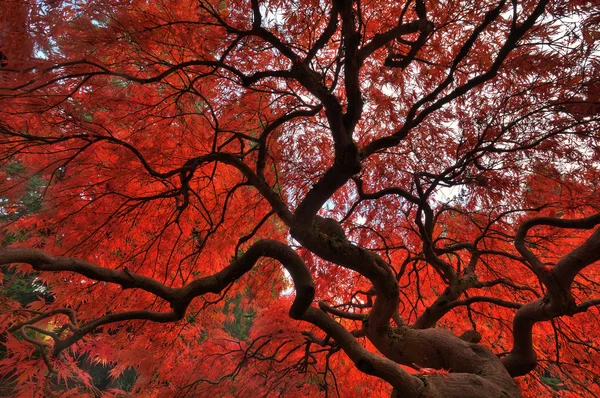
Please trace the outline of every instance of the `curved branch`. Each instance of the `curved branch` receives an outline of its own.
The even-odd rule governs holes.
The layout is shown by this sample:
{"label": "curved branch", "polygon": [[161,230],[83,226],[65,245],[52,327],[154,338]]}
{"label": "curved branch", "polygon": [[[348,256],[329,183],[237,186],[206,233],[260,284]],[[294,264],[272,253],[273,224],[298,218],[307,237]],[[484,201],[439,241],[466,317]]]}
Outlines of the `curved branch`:
{"label": "curved branch", "polygon": [[135,274],[127,270],[118,270],[101,267],[81,259],[66,257],[55,257],[39,250],[27,248],[6,248],[0,250],[0,264],[4,265],[14,263],[29,263],[35,270],[42,271],[66,271],[75,272],[94,280],[119,284],[124,288],[137,288],[145,290],[168,301],[173,298],[176,294],[177,289],[169,287],[151,278],[144,276]]}
{"label": "curved branch", "polygon": [[544,269],[544,265],[531,250],[526,247],[525,241],[528,231],[535,226],[544,225],[562,228],[579,229],[591,229],[600,223],[600,213],[589,217],[581,219],[563,219],[551,217],[538,217],[527,220],[520,225],[515,236],[515,247],[519,252],[532,266],[535,272],[538,273]]}
{"label": "curved branch", "polygon": [[[600,259],[600,228],[598,228],[584,243],[566,255],[550,270],[539,271],[540,279],[548,287],[548,291],[544,298],[529,303],[518,310],[513,321],[513,347],[509,355],[503,358],[503,362],[506,368],[513,377],[527,374],[537,365],[537,356],[533,348],[532,329],[537,322],[550,320],[563,315],[573,315],[588,309],[596,300],[577,307],[570,291],[575,276],[586,267]],[[531,220],[530,226],[542,224],[568,228],[581,228],[588,229],[600,223],[600,214],[583,219],[575,220],[564,220],[552,218],[540,218]]]}
{"label": "curved branch", "polygon": [[40,314],[40,315],[25,322],[20,323],[7,329],[11,333],[19,329],[25,325],[31,325],[40,321],[47,318],[57,314],[63,314],[69,317],[69,319],[72,325],[76,325],[77,323],[75,312],[70,309],[66,308],[61,308],[53,310]]}
{"label": "curved branch", "polygon": [[320,105],[308,110],[297,110],[282,116],[267,125],[261,134],[259,140],[259,150],[257,162],[256,161],[257,175],[264,179],[264,170],[266,162],[267,148],[267,139],[269,134],[285,123],[299,117],[307,117],[314,116],[324,108]]}
{"label": "curved branch", "polygon": [[324,312],[314,307],[310,307],[302,318],[307,321],[317,326],[334,339],[337,343],[351,359],[359,370],[369,375],[377,376],[388,382],[404,396],[409,397],[418,397],[424,387],[423,382],[416,377],[412,376],[395,362],[384,357],[375,354],[369,351],[359,343],[353,335],[344,327],[332,319]]}
{"label": "curved branch", "polygon": [[269,203],[281,220],[289,226],[293,221],[293,217],[291,212],[281,198],[267,183],[264,179],[260,177],[246,164],[236,156],[226,153],[212,153],[188,160],[181,168],[173,170],[168,174],[189,173],[186,178],[191,178],[191,174],[199,167],[204,164],[212,162],[220,162],[234,167],[239,170]]}
{"label": "curved branch", "polygon": [[295,285],[296,297],[290,310],[290,316],[294,319],[300,319],[302,315],[310,306],[314,297],[315,290],[310,271],[298,254],[288,246],[278,241],[272,240],[260,240],[248,248],[244,255],[235,260],[223,270],[213,275],[193,281],[180,290],[179,299],[183,302],[189,302],[194,298],[209,292],[217,293],[249,271],[261,257],[273,258],[281,263],[291,275]]}
{"label": "curved branch", "polygon": [[575,309],[575,313],[581,313],[586,311],[591,307],[596,306],[600,306],[600,299],[592,299],[583,302],[576,307]]}
{"label": "curved branch", "polygon": [[[70,329],[75,332],[65,340],[55,339],[54,355],[73,344],[95,329],[105,324],[135,319],[148,320],[161,323],[178,321],[184,317],[187,307],[193,299],[206,293],[220,293],[230,284],[252,269],[261,257],[268,257],[277,260],[288,270],[295,284],[296,296],[289,312],[292,319],[300,319],[312,303],[315,289],[309,269],[295,251],[283,243],[272,240],[261,240],[250,246],[244,254],[233,261],[227,267],[213,275],[195,280],[181,288],[172,288],[153,279],[133,273],[126,269],[122,271],[101,267],[80,259],[51,256],[39,250],[24,248],[8,248],[0,250],[0,264],[28,263],[39,271],[68,271],[78,273],[94,280],[115,283],[127,288],[139,288],[164,299],[170,303],[173,312],[160,312],[145,310],[138,310],[109,314],[89,322],[77,328],[75,322]],[[20,329],[47,317],[59,313],[66,313],[62,310],[54,310],[19,325]],[[74,314],[67,313],[72,321],[76,321]]]}
{"label": "curved branch", "polygon": [[321,300],[318,304],[321,310],[332,314],[339,317],[352,320],[361,321],[365,319],[366,315],[358,313],[352,313],[335,308],[332,307]]}

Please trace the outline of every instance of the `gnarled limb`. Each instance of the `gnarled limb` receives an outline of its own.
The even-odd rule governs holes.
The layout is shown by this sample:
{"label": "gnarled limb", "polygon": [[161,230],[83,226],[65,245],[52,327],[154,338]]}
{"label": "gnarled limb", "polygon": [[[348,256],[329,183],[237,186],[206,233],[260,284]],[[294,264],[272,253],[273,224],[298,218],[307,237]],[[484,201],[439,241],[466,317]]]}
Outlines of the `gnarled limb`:
{"label": "gnarled limb", "polygon": [[[590,307],[582,303],[582,307],[577,306],[571,294],[571,286],[576,275],[586,267],[600,260],[600,228],[596,230],[586,241],[559,260],[554,267],[550,269],[544,268],[537,270],[541,280],[548,287],[548,291],[543,298],[527,304],[518,310],[513,321],[513,347],[509,355],[503,358],[503,363],[512,376],[524,375],[533,369],[537,363],[537,356],[533,348],[532,331],[534,325],[538,322],[547,321],[560,316],[567,315],[571,316]],[[596,215],[584,219],[572,220],[565,220],[553,218],[535,218],[527,222],[520,229],[520,236],[524,236],[529,228],[535,225],[550,225],[565,228],[577,228],[590,229],[600,223],[600,216]],[[521,247],[522,254],[526,257],[530,257],[536,262],[540,262],[527,248]]]}
{"label": "gnarled limb", "polygon": [[[274,240],[261,240],[250,246],[243,255],[234,260],[226,267],[213,275],[197,279],[180,288],[169,287],[151,278],[124,270],[116,270],[102,267],[80,259],[52,256],[39,250],[26,248],[6,248],[0,250],[0,264],[29,263],[35,270],[56,272],[65,271],[78,273],[94,280],[119,284],[124,288],[134,288],[144,290],[169,302],[173,312],[159,312],[147,310],[134,310],[109,314],[81,325],[77,324],[74,314],[70,310],[65,313],[70,316],[71,324],[69,328],[74,333],[63,339],[58,334],[51,336],[55,342],[53,352],[55,356],[99,327],[110,323],[138,319],[163,323],[181,320],[184,316],[187,308],[193,299],[207,293],[218,293],[252,269],[260,258],[267,257],[277,260],[288,270],[295,284],[296,296],[289,313],[293,319],[299,319],[310,306],[314,296],[314,286],[310,272],[300,257],[289,246]],[[31,324],[65,311],[54,310],[12,328],[31,327]]]}

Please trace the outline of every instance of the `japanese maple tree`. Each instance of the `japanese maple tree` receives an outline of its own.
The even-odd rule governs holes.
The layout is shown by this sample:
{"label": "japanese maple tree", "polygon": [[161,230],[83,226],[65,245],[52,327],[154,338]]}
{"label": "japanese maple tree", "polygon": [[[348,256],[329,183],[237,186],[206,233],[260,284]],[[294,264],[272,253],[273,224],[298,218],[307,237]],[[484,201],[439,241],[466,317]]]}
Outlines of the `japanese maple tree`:
{"label": "japanese maple tree", "polygon": [[[525,395],[597,396],[600,379],[600,269],[600,9],[596,2],[535,0],[433,1],[332,0],[0,1],[0,264],[6,275],[0,296],[0,374],[16,396],[90,396],[225,397],[276,396],[517,397]],[[138,376],[130,392],[97,388],[82,364],[83,359],[108,367],[115,379],[129,368]],[[40,299],[24,306],[7,293],[21,274],[34,281]]]}

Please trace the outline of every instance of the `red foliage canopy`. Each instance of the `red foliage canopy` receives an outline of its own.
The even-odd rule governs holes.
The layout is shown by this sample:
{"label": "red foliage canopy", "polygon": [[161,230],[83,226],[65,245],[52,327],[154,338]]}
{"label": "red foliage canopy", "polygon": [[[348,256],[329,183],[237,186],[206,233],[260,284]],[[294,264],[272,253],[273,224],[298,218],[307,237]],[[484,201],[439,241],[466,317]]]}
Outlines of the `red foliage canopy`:
{"label": "red foliage canopy", "polygon": [[110,366],[113,378],[132,367],[136,371],[133,396],[342,396],[462,397],[540,395],[586,396],[600,393],[598,316],[600,241],[600,11],[593,1],[445,1],[187,0],[174,2],[130,0],[90,1],[1,1],[0,34],[0,265],[13,276],[2,285],[7,291],[17,274],[34,273],[37,288],[47,297],[26,306],[0,295],[0,340],[5,346],[0,372],[20,396],[120,395],[118,389],[99,391],[81,365],[82,358]]}

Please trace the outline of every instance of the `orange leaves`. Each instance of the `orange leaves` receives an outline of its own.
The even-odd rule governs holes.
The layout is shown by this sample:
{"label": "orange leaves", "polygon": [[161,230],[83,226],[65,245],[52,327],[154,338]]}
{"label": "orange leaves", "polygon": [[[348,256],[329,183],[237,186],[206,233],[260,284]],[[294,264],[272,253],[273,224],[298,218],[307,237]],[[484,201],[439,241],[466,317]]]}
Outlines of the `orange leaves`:
{"label": "orange leaves", "polygon": [[[457,333],[477,327],[485,344],[500,353],[511,349],[514,307],[536,299],[539,281],[513,246],[519,223],[532,215],[579,218],[596,212],[600,205],[597,99],[597,13],[585,2],[554,3],[522,38],[517,32],[538,3],[526,0],[515,7],[497,1],[391,2],[368,0],[353,2],[224,0],[164,2],[118,1],[8,3],[0,12],[0,64],[0,250],[6,246],[40,248],[54,255],[83,258],[99,266],[153,279],[157,284],[176,289],[218,273],[260,239],[276,239],[295,249],[310,270],[318,299],[362,318],[385,292],[371,290],[378,270],[352,271],[344,266],[358,259],[330,262],[316,255],[361,246],[368,261],[378,255],[382,271],[400,290],[398,312],[411,324],[449,288],[438,272],[442,263],[459,291],[456,301],[483,295],[515,304],[506,308],[487,301],[452,307],[438,324]],[[92,389],[77,355],[109,368],[114,379],[133,368],[138,376],[132,394],[154,396],[324,396],[389,396],[389,385],[363,375],[318,328],[288,318],[294,290],[279,262],[260,258],[252,270],[221,281],[226,288],[195,298],[177,322],[151,323],[145,313],[96,328],[66,352],[55,379],[45,378],[39,354],[11,336],[3,369],[17,368],[22,386],[62,388],[65,396],[76,393],[64,386],[77,379],[82,395]],[[168,302],[130,282],[99,281],[83,268],[75,272],[42,272],[34,278],[50,299],[22,305],[32,311],[68,308],[78,314],[78,324],[61,332],[67,335],[103,316],[135,311],[169,314],[182,308],[179,299]],[[556,348],[572,364],[588,350],[582,336],[595,336],[589,313],[584,320],[560,320],[561,334],[546,323],[535,329],[536,346],[549,364]],[[526,247],[550,265],[584,240],[586,233],[542,227],[526,238]],[[292,214],[308,202],[320,215],[340,221],[344,237],[312,231],[310,222]],[[577,302],[596,296],[599,277],[594,270],[584,270],[572,292]],[[27,319],[22,312],[11,311],[0,318],[5,327]],[[410,23],[434,27],[399,35],[395,27]],[[324,238],[324,250],[311,252],[299,243]],[[359,335],[362,320],[334,319]],[[596,361],[570,369],[576,377],[586,377]],[[352,59],[372,42],[378,48],[366,59]],[[60,330],[63,315],[46,320],[48,331]],[[2,297],[3,310],[20,309],[14,300]],[[522,383],[543,390],[530,378]],[[406,63],[397,69],[387,58]],[[375,352],[366,338],[358,341]],[[383,143],[370,153],[372,142]]]}

